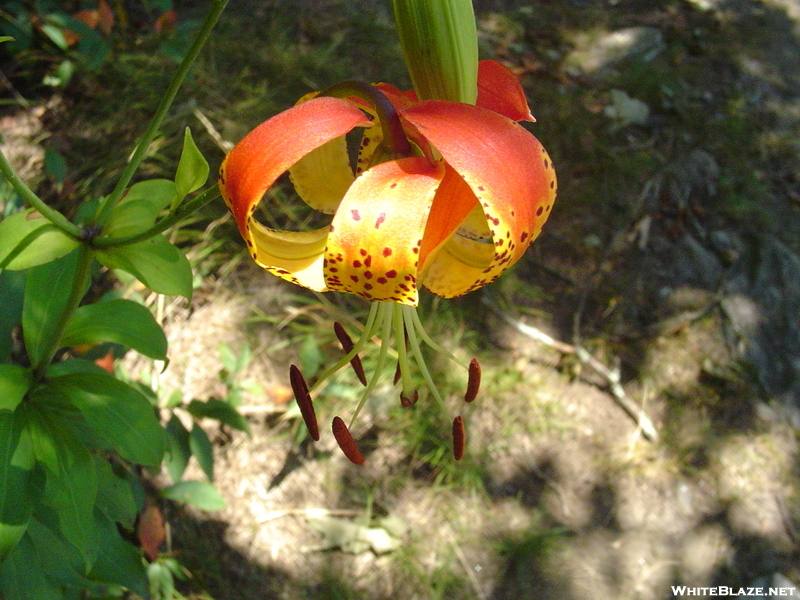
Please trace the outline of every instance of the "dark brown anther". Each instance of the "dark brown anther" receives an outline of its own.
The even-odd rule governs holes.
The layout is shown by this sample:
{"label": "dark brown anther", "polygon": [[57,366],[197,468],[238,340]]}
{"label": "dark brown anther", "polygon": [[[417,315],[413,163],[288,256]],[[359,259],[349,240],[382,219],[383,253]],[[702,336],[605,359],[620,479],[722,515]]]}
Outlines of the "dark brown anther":
{"label": "dark brown anther", "polygon": [[311,397],[305,380],[301,372],[295,365],[290,365],[290,383],[303,419],[311,437],[314,441],[318,441],[320,437],[318,425]]}
{"label": "dark brown anther", "polygon": [[477,358],[472,358],[469,365],[468,381],[467,388],[464,399],[467,403],[469,403],[476,399],[480,388],[481,378],[481,368]]}
{"label": "dark brown anther", "polygon": [[360,452],[346,424],[340,417],[336,416],[333,420],[332,425],[333,434],[340,448],[348,459],[353,463],[361,466],[364,462],[364,457]]}
{"label": "dark brown anther", "polygon": [[416,389],[410,397],[409,397],[401,393],[400,397],[401,405],[405,408],[411,407],[417,402],[419,398],[419,394]]}
{"label": "dark brown anther", "polygon": [[[334,331],[345,353],[351,352],[354,346],[352,340],[339,322],[334,322]],[[367,386],[367,379],[359,356],[356,353],[350,361],[351,365],[362,385]]]}
{"label": "dark brown anther", "polygon": [[455,417],[452,426],[453,448],[454,457],[456,461],[460,461],[464,454],[465,446],[465,428],[463,419],[460,415]]}

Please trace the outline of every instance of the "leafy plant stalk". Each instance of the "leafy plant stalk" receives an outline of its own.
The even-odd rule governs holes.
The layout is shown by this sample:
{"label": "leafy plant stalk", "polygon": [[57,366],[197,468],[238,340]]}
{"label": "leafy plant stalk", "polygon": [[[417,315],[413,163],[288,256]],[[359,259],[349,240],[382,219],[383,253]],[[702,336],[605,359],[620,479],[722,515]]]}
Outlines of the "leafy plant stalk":
{"label": "leafy plant stalk", "polygon": [[97,248],[108,248],[128,245],[143,241],[161,233],[184,218],[219,198],[220,193],[217,187],[212,186],[197,196],[182,203],[179,209],[157,222],[151,227],[134,235],[123,237],[100,236],[92,240],[92,245]]}
{"label": "leafy plant stalk", "polygon": [[54,225],[72,237],[79,238],[81,233],[79,227],[72,223],[62,214],[49,206],[31,190],[17,174],[2,151],[0,149],[0,173],[2,173],[22,199],[34,208]]}
{"label": "leafy plant stalk", "polygon": [[38,380],[42,379],[55,354],[60,347],[61,340],[68,321],[72,315],[79,306],[84,294],[94,258],[94,253],[87,245],[81,244],[77,250],[79,254],[74,276],[72,280],[70,292],[66,306],[55,327],[46,333],[46,345],[38,363],[33,365],[34,378]]}
{"label": "leafy plant stalk", "polygon": [[100,206],[96,220],[96,224],[103,225],[109,216],[110,212],[122,196],[142,161],[149,146],[155,137],[184,80],[210,35],[229,0],[214,0],[212,6],[191,47],[179,66],[162,98],[160,103],[144,134],[134,151],[129,162],[112,192]]}

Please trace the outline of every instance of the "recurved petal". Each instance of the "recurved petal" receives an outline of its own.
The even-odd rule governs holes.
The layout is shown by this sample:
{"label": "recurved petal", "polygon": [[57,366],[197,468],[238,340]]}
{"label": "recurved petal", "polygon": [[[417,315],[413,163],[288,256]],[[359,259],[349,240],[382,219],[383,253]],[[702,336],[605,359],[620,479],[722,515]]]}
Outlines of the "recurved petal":
{"label": "recurved petal", "polygon": [[[291,279],[291,274],[309,269],[315,264],[316,257],[293,258],[296,249],[288,241],[275,238],[276,232],[257,226],[253,214],[263,195],[279,176],[312,151],[345,134],[357,126],[368,126],[370,122],[358,108],[344,100],[321,96],[299,104],[273,117],[259,126],[242,139],[227,156],[220,170],[219,188],[236,221],[240,232],[248,247],[248,252],[265,268],[287,272],[284,277]],[[290,257],[278,257],[275,252],[281,246]],[[320,289],[321,273],[315,277],[315,289]],[[276,260],[285,262],[272,264]],[[300,280],[306,280],[305,274]]]}
{"label": "recurved petal", "polygon": [[408,157],[382,163],[367,170],[358,177],[345,195],[331,225],[325,254],[324,275],[329,289],[356,294],[371,300],[393,301],[408,305],[416,305],[418,300],[417,282],[421,247],[427,221],[435,193],[444,175],[444,165],[432,164],[423,157]]}
{"label": "recurved petal", "polygon": [[223,163],[220,173],[220,191],[232,211],[243,237],[247,240],[246,229],[248,219],[265,192],[278,177],[310,152],[347,133],[357,126],[367,126],[371,123],[356,106],[344,100],[328,97],[318,97],[299,104],[269,119],[253,130],[234,147]]}
{"label": "recurved petal", "polygon": [[334,214],[341,200],[354,179],[349,160],[346,140],[345,136],[340,136],[311,151],[292,166],[289,170],[291,180],[297,193],[310,207],[327,214]]}
{"label": "recurved petal", "polygon": [[405,109],[418,102],[417,94],[414,90],[404,91],[390,84],[381,82],[373,85],[386,96],[398,111]]}
{"label": "recurved petal", "polygon": [[520,258],[530,243],[539,233],[551,210],[556,194],[555,170],[545,150],[535,137],[517,123],[493,111],[465,104],[431,100],[423,102],[404,111],[401,117],[437,149],[448,164],[459,173],[475,195],[483,210],[492,240],[491,258],[484,268],[475,265],[476,256],[486,251],[486,244],[468,239],[451,240],[431,261],[422,283],[433,292],[446,297],[464,294],[489,283]]}
{"label": "recurved petal", "polygon": [[252,220],[249,229],[251,236],[248,240],[248,248],[252,257],[257,264],[273,274],[301,286],[317,291],[327,291],[322,271],[323,255],[328,234],[328,227],[306,232],[279,231],[267,228],[257,221]]}
{"label": "recurved petal", "polygon": [[515,121],[536,121],[531,113],[523,90],[516,75],[499,62],[491,60],[484,60],[479,62],[478,71],[478,95],[476,105],[494,111]]}
{"label": "recurved petal", "polygon": [[[473,230],[483,229],[489,235],[483,214],[475,195],[460,175],[445,163],[445,175],[436,192],[426,226],[422,246],[420,250],[420,270],[424,274],[428,260],[433,258],[439,250],[457,230],[471,236]],[[472,216],[477,212],[477,219]],[[488,259],[483,266],[488,266]],[[475,226],[471,227],[473,220]]]}

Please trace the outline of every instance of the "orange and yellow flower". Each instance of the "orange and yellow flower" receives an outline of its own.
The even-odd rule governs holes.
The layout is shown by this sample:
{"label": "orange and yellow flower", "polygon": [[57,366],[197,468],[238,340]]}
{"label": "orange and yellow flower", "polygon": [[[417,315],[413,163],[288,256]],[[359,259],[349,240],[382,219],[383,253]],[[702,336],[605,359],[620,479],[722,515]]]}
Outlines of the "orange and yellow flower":
{"label": "orange and yellow flower", "polygon": [[[357,294],[367,299],[417,305],[420,284],[435,294],[449,299],[488,284],[519,259],[547,219],[556,195],[556,172],[542,144],[516,121],[533,119],[516,77],[496,61],[481,61],[479,69],[479,91],[477,105],[435,100],[417,102],[414,92],[402,92],[384,83],[375,86],[395,107],[402,130],[410,142],[409,154],[374,164],[385,137],[376,111],[360,99],[316,96],[264,122],[244,138],[229,154],[220,171],[220,188],[254,260],[270,272],[315,291],[334,290]],[[312,208],[334,216],[330,225],[311,232],[279,231],[265,227],[254,218],[254,210],[276,179],[288,170],[299,196]],[[345,136],[357,127],[364,128],[356,165],[350,165]]]}
{"label": "orange and yellow flower", "polygon": [[[228,155],[220,170],[219,187],[255,262],[275,275],[315,291],[341,290],[390,307],[374,310],[360,341],[346,349],[346,360],[355,359],[365,337],[374,333],[396,338],[403,381],[402,399],[410,399],[405,346],[407,342],[434,395],[440,400],[417,347],[420,340],[441,351],[422,330],[418,317],[405,309],[418,305],[420,285],[439,297],[456,297],[488,284],[517,261],[540,232],[551,211],[557,192],[555,169],[543,145],[518,121],[533,120],[525,96],[515,76],[497,61],[481,61],[478,70],[478,93],[476,105],[442,100],[418,101],[415,92],[403,92],[388,84],[344,84],[302,98],[298,104],[264,122],[245,137]],[[311,208],[333,216],[329,225],[310,231],[285,231],[266,227],[255,218],[255,211],[269,188],[287,171],[298,195]],[[298,372],[293,372],[293,384],[299,403],[311,405],[308,389]],[[356,129],[363,131],[352,161],[347,147]],[[333,429],[341,446],[345,429],[340,418]],[[463,424],[458,416],[453,439],[460,438],[463,452]],[[304,418],[313,410],[305,407]]]}

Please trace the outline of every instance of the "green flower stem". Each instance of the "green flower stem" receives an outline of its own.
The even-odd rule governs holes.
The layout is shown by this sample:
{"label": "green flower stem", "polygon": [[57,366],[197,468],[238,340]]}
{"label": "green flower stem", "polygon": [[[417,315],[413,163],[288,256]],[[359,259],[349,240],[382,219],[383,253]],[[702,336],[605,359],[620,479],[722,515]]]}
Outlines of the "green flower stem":
{"label": "green flower stem", "polygon": [[134,235],[122,237],[99,236],[91,241],[92,246],[96,248],[109,248],[129,245],[146,240],[164,231],[186,217],[213,201],[219,198],[220,194],[218,186],[212,186],[194,198],[183,202],[175,212],[158,221],[151,227]]}
{"label": "green flower stem", "polygon": [[95,254],[87,244],[81,244],[78,249],[79,254],[75,273],[72,279],[70,292],[66,306],[55,327],[47,333],[45,350],[41,355],[40,361],[36,364],[32,365],[34,369],[34,376],[37,381],[42,379],[54,356],[60,347],[61,340],[68,321],[80,304],[85,292]]}
{"label": "green flower stem", "polygon": [[23,200],[35,209],[55,226],[71,237],[79,238],[81,233],[80,229],[74,224],[69,221],[65,216],[56,210],[50,207],[40,198],[22,181],[13,168],[1,150],[0,153],[0,173],[2,173]]}
{"label": "green flower stem", "polygon": [[229,0],[214,0],[212,6],[191,47],[178,68],[162,98],[160,103],[143,136],[137,146],[128,164],[120,177],[115,188],[102,204],[97,214],[96,223],[103,226],[110,215],[110,212],[117,203],[128,186],[145,156],[147,150],[157,133],[184,80],[227,4]]}
{"label": "green flower stem", "polygon": [[392,0],[396,26],[404,58],[415,90],[420,100],[436,99],[474,104],[477,97],[478,45],[476,24],[471,0]]}

